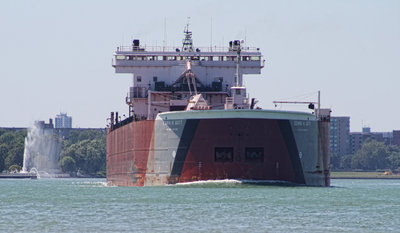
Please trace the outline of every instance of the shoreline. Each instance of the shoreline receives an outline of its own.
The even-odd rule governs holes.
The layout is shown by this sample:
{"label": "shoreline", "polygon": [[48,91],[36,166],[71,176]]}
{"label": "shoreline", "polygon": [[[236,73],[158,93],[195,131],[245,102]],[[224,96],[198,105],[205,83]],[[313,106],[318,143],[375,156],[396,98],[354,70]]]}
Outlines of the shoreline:
{"label": "shoreline", "polygon": [[386,174],[379,172],[337,172],[333,171],[335,172],[331,172],[330,178],[333,179],[400,179],[400,174]]}
{"label": "shoreline", "polygon": [[0,174],[0,179],[37,179],[37,174],[33,173],[4,173]]}

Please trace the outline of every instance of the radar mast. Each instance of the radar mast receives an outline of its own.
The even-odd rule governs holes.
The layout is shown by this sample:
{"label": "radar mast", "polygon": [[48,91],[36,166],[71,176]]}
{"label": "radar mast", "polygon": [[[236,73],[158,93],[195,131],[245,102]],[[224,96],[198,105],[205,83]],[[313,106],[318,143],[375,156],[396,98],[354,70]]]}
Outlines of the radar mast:
{"label": "radar mast", "polygon": [[193,32],[189,31],[189,21],[190,17],[188,17],[188,20],[184,30],[185,38],[184,37],[183,42],[182,51],[185,52],[193,52],[193,48],[192,33]]}

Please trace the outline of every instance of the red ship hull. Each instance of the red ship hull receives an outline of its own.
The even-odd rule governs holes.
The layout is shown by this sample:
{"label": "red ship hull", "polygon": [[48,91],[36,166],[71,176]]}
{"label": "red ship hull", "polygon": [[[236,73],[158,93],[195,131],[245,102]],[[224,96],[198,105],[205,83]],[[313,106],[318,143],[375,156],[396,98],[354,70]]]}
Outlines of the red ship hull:
{"label": "red ship hull", "polygon": [[107,180],[110,185],[127,186],[160,185],[205,180],[233,179],[263,181],[281,181],[299,184],[323,186],[327,185],[324,164],[324,159],[320,152],[317,121],[300,119],[298,120],[258,118],[218,118],[178,119],[170,120],[166,119],[134,121],[120,127],[109,129],[107,137]]}

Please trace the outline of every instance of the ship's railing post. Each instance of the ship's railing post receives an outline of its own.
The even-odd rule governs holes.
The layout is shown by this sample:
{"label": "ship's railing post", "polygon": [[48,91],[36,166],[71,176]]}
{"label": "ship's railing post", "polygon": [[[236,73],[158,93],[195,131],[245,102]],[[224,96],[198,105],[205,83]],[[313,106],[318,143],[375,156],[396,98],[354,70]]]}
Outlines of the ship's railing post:
{"label": "ship's railing post", "polygon": [[148,108],[147,119],[150,120],[151,108],[151,90],[148,90]]}

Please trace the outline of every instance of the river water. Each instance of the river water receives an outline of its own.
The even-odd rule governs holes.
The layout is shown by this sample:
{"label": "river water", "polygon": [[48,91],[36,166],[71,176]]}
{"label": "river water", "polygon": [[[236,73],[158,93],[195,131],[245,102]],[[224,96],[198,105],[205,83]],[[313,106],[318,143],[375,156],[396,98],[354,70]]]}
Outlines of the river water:
{"label": "river water", "polygon": [[2,179],[0,183],[0,232],[400,232],[400,180],[332,180],[332,187],[326,188],[317,187],[269,186],[239,184],[232,181],[221,183],[203,183],[157,187],[107,187],[104,179],[58,179],[12,180]]}

